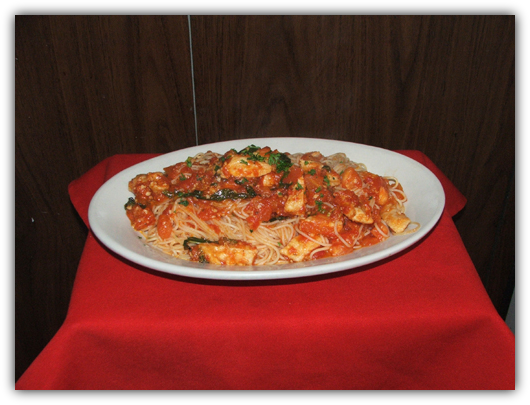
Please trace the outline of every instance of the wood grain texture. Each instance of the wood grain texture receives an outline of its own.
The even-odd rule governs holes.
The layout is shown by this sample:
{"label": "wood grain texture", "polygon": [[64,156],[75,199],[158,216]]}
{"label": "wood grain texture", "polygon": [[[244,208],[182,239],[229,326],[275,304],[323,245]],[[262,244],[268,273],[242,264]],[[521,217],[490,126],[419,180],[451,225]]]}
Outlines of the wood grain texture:
{"label": "wood grain texture", "polygon": [[191,16],[189,28],[187,16],[17,16],[15,20],[15,69],[16,293],[16,379],[27,367],[64,321],[77,266],[87,232],[68,200],[67,185],[103,159],[117,153],[165,152],[193,145],[203,143],[254,137],[287,136],[345,140],[391,149],[417,149],[429,156],[467,197],[468,205],[454,220],[480,276],[499,314],[505,315],[515,280],[515,16]]}
{"label": "wood grain texture", "polygon": [[15,255],[16,341],[16,379],[22,373],[56,332],[64,320],[77,267],[86,236],[86,229],[72,207],[67,191],[68,184],[105,158],[119,153],[167,152],[196,144],[195,134],[188,21],[186,16],[143,17],[115,16],[17,16],[15,21],[16,85],[15,105],[16,251]]}

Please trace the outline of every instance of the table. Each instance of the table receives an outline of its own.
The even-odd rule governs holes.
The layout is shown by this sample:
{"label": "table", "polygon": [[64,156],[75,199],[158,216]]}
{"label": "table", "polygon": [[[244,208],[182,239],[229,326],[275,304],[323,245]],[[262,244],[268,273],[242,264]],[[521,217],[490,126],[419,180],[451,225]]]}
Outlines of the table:
{"label": "table", "polygon": [[[89,232],[77,272],[67,316],[58,332],[16,383],[17,390],[65,389],[281,390],[285,389],[382,390],[478,389],[511,390],[515,389],[515,337],[494,309],[451,218],[465,206],[466,199],[437,167],[420,151],[398,151],[424,164],[441,180],[446,196],[446,206],[439,222],[427,237],[401,254],[374,264],[329,275],[287,280],[261,281],[223,281],[195,279],[160,273],[129,262],[109,251]],[[91,197],[106,180],[126,167],[157,155],[141,154],[111,156],[70,184],[69,192],[75,208],[88,227],[88,208]]]}

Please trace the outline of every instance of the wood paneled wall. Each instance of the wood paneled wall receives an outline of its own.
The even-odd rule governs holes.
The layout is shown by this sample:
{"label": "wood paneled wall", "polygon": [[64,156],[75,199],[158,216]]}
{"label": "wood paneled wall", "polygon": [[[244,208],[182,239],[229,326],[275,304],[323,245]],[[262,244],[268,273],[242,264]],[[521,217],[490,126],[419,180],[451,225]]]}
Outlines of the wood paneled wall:
{"label": "wood paneled wall", "polygon": [[17,379],[63,323],[87,231],[68,201],[67,185],[106,157],[122,153],[167,152],[192,145],[241,138],[277,136],[313,137],[351,141],[392,149],[417,149],[427,154],[468,198],[468,205],[454,220],[493,303],[502,316],[506,314],[515,280],[515,16],[190,16],[17,16],[15,20],[15,142],[16,242],[15,263],[16,375]]}

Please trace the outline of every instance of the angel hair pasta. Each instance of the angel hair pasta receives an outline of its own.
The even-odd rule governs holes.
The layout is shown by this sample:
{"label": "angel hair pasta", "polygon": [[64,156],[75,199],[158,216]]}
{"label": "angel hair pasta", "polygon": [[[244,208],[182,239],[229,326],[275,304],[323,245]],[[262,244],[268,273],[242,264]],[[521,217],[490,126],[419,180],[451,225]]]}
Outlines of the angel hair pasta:
{"label": "angel hair pasta", "polygon": [[306,261],[347,254],[359,249],[379,243],[394,235],[416,231],[420,225],[412,222],[405,214],[406,195],[399,181],[393,177],[383,177],[370,172],[363,164],[353,162],[342,152],[327,157],[318,152],[302,153],[283,153],[270,148],[251,145],[239,151],[232,149],[223,154],[211,152],[201,153],[159,171],[136,175],[129,183],[129,190],[134,194],[125,205],[126,213],[134,229],[142,234],[147,243],[169,255],[187,260],[212,264],[253,266]]}

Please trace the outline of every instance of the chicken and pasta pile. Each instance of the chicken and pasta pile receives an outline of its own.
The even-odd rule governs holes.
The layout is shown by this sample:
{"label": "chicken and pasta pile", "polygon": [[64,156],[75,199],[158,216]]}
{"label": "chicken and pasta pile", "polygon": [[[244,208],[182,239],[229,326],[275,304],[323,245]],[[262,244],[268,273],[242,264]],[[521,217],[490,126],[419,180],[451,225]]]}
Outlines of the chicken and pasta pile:
{"label": "chicken and pasta pile", "polygon": [[266,147],[251,145],[239,151],[232,149],[223,154],[211,152],[202,153],[156,172],[136,175],[129,183],[129,190],[134,194],[125,205],[126,213],[133,228],[141,234],[147,243],[168,254],[186,260],[223,265],[253,266],[299,262],[349,254],[356,250],[382,242],[393,234],[402,234],[417,230],[419,226],[405,215],[406,194],[396,177],[383,177],[368,171],[363,164],[355,163],[342,153],[325,156],[318,152],[289,154]]}

